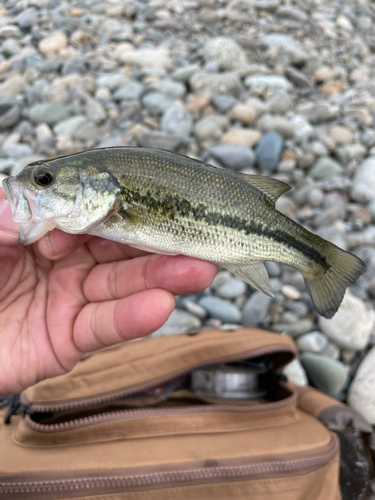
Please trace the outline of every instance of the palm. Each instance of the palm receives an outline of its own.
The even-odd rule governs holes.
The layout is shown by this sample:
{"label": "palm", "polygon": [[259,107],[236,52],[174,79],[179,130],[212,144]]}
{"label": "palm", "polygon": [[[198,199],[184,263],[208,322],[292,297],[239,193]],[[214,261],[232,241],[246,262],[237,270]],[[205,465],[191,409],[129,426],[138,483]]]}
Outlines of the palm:
{"label": "palm", "polygon": [[[174,306],[173,294],[188,293],[207,287],[217,268],[211,264],[181,256],[171,257],[148,254],[113,242],[92,238],[84,244],[79,240],[65,257],[54,260],[44,257],[49,254],[45,240],[26,248],[19,244],[8,246],[0,246],[0,260],[3,264],[0,270],[0,394],[15,393],[44,378],[55,376],[70,370],[84,354],[120,342],[145,335],[160,327],[167,319]],[[60,232],[60,238],[71,237]]]}

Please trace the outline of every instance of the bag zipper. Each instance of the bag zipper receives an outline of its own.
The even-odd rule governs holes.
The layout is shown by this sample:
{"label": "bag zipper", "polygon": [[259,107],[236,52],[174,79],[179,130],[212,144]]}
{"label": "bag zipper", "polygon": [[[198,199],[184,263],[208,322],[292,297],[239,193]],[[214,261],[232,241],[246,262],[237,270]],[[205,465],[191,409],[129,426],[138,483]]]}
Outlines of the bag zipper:
{"label": "bag zipper", "polygon": [[295,356],[296,352],[293,348],[285,345],[274,345],[269,347],[254,349],[235,355],[218,357],[204,363],[197,363],[193,364],[186,369],[177,371],[157,378],[151,381],[134,385],[133,387],[94,397],[88,397],[73,401],[68,401],[61,403],[34,403],[28,400],[24,393],[21,394],[20,400],[27,410],[34,412],[51,412],[66,411],[85,408],[94,405],[99,405],[132,395],[139,392],[150,390],[160,385],[174,380],[190,372],[195,369],[215,364],[235,362],[266,355],[276,354],[280,352],[284,352]]}
{"label": "bag zipper", "polygon": [[138,474],[133,470],[128,474],[119,474],[120,471],[114,471],[114,475],[101,475],[103,471],[79,478],[61,479],[61,475],[66,473],[59,474],[59,479],[53,480],[41,475],[39,480],[17,481],[0,482],[0,494],[15,495],[21,499],[35,498],[36,493],[39,500],[65,498],[119,492],[136,491],[187,486],[194,484],[237,481],[244,481],[254,479],[270,479],[280,477],[290,477],[311,472],[324,466],[337,454],[339,447],[337,436],[332,435],[329,443],[322,449],[318,455],[311,456],[311,452],[295,454],[287,459],[281,455],[279,461],[260,457],[256,463],[250,463],[243,465],[233,464],[229,459],[225,465],[207,464],[181,470],[167,470],[159,472],[143,473]]}

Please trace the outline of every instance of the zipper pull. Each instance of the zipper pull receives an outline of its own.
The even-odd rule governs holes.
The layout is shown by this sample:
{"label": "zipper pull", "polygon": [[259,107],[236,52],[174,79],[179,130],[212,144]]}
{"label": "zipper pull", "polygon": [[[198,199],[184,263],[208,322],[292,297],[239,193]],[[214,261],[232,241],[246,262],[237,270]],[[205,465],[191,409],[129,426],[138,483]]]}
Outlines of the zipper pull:
{"label": "zipper pull", "polygon": [[29,405],[26,405],[20,402],[20,394],[16,394],[11,396],[0,399],[0,407],[8,406],[4,419],[4,424],[10,424],[11,416],[21,413],[26,414],[30,414],[35,413],[30,409]]}

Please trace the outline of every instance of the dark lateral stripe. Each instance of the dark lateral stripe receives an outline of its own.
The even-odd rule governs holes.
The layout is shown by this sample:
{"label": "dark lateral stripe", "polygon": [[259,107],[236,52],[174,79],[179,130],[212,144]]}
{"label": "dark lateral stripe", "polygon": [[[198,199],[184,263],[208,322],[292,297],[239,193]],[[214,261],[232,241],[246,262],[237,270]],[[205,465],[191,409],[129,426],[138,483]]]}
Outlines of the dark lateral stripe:
{"label": "dark lateral stripe", "polygon": [[138,192],[125,188],[123,191],[123,196],[126,202],[131,205],[133,203],[142,205],[144,209],[151,213],[161,213],[168,216],[173,220],[176,214],[185,217],[191,217],[198,222],[204,220],[209,226],[217,226],[219,225],[243,232],[247,235],[254,234],[280,243],[298,251],[317,263],[326,271],[330,268],[324,255],[306,243],[295,239],[285,231],[281,230],[272,230],[252,220],[248,220],[215,212],[209,212],[206,205],[200,204],[193,206],[188,200],[175,197],[171,197],[159,199],[153,198],[149,192],[143,195]]}
{"label": "dark lateral stripe", "polygon": [[324,255],[304,242],[295,239],[283,230],[272,230],[255,222],[217,213],[206,213],[203,219],[210,225],[222,225],[236,230],[245,232],[246,235],[255,234],[259,236],[264,237],[282,244],[299,251],[309,258],[313,260],[323,267],[324,271],[327,271],[330,267]]}

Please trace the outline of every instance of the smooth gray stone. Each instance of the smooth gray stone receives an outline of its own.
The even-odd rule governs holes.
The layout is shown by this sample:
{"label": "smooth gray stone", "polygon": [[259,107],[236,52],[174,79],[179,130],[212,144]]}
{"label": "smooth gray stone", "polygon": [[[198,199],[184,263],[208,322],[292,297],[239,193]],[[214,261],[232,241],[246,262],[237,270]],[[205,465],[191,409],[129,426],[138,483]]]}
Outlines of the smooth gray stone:
{"label": "smooth gray stone", "polygon": [[333,176],[340,175],[343,171],[342,166],[336,161],[329,157],[320,157],[317,161],[309,171],[309,175],[314,179],[319,180],[323,180]]}
{"label": "smooth gray stone", "polygon": [[138,100],[144,90],[144,86],[140,83],[136,81],[132,81],[125,85],[119,88],[114,92],[113,96],[114,100],[119,101],[127,101]]}
{"label": "smooth gray stone", "polygon": [[15,21],[18,26],[22,29],[26,29],[30,28],[38,22],[38,12],[35,8],[30,8],[25,10],[18,15],[16,16]]}
{"label": "smooth gray stone", "polygon": [[196,64],[186,66],[176,69],[172,76],[175,81],[181,81],[179,82],[187,83],[192,76],[198,71],[200,71],[200,66]]}
{"label": "smooth gray stone", "polygon": [[200,71],[193,74],[189,81],[190,84],[194,93],[206,95],[211,98],[213,98],[221,94],[228,94],[236,96],[238,95],[242,88],[242,84],[237,74],[230,72],[215,74],[207,73],[203,71]]}
{"label": "smooth gray stone", "polygon": [[159,329],[152,333],[152,336],[157,336],[173,334],[182,334],[194,330],[201,328],[202,323],[201,323],[200,319],[186,311],[178,309],[174,309],[171,314],[166,323]]}
{"label": "smooth gray stone", "polygon": [[63,62],[61,69],[61,74],[65,76],[71,74],[86,74],[89,68],[88,67],[87,60],[83,56],[77,55],[69,58]]}
{"label": "smooth gray stone", "polygon": [[321,353],[328,344],[328,339],[325,335],[318,331],[313,331],[315,332],[310,332],[301,336],[296,339],[296,344],[299,351],[304,352],[308,352]]}
{"label": "smooth gray stone", "polygon": [[280,159],[284,144],[284,140],[281,134],[277,132],[271,132],[267,133],[263,135],[257,147],[256,152],[256,161],[261,170],[265,170],[267,171],[274,172]]}
{"label": "smooth gray stone", "polygon": [[153,92],[148,93],[142,97],[142,102],[145,107],[150,115],[155,116],[163,114],[167,109],[173,105],[173,101],[163,94],[159,92]]}
{"label": "smooth gray stone", "polygon": [[163,79],[151,84],[148,88],[148,90],[152,90],[156,92],[159,92],[163,94],[167,97],[171,99],[181,99],[185,96],[186,92],[186,87],[183,83],[177,82],[172,81],[174,80],[167,79]]}
{"label": "smooth gray stone", "polygon": [[285,333],[294,337],[298,337],[298,336],[309,332],[313,330],[314,324],[312,320],[305,318],[306,319],[301,319],[291,324],[285,323],[277,323],[272,326],[272,330],[279,333]]}
{"label": "smooth gray stone", "polygon": [[168,108],[163,115],[161,122],[161,128],[164,133],[172,135],[177,137],[186,142],[190,136],[193,121],[191,116],[189,112],[181,105],[173,105]]}
{"label": "smooth gray stone", "polygon": [[375,426],[375,393],[374,389],[375,385],[375,347],[373,347],[362,361],[355,376],[348,393],[348,401],[351,407],[352,407],[366,418],[369,423]]}
{"label": "smooth gray stone", "polygon": [[54,134],[60,136],[67,136],[71,137],[74,136],[75,132],[81,128],[87,121],[86,117],[82,115],[77,115],[60,122],[53,127]]}
{"label": "smooth gray stone", "polygon": [[309,379],[316,388],[329,395],[334,396],[344,388],[347,378],[347,371],[344,365],[340,361],[315,353],[303,353],[299,358],[307,374]]}
{"label": "smooth gray stone", "polygon": [[179,137],[165,134],[160,132],[154,131],[142,131],[138,136],[138,145],[142,147],[147,147],[163,149],[174,151],[176,151],[181,144],[181,140]]}
{"label": "smooth gray stone", "polygon": [[272,298],[256,290],[251,296],[244,306],[243,311],[243,323],[245,326],[252,327],[257,326],[267,316],[270,304],[271,304]]}
{"label": "smooth gray stone", "polygon": [[279,277],[281,274],[281,269],[280,264],[279,264],[275,262],[267,261],[264,263],[270,277],[275,278],[275,277]]}
{"label": "smooth gray stone", "polygon": [[242,318],[242,314],[239,308],[231,303],[219,298],[211,296],[201,298],[198,304],[207,310],[211,317],[219,319],[224,323],[236,324],[241,323]]}
{"label": "smooth gray stone", "polygon": [[226,37],[216,37],[207,42],[203,50],[203,54],[205,61],[217,61],[219,67],[223,70],[237,70],[241,71],[248,63],[247,55],[243,48],[239,45],[232,38]]}
{"label": "smooth gray stone", "polygon": [[64,105],[59,103],[53,102],[48,102],[44,103],[36,104],[32,106],[29,112],[29,117],[33,123],[37,124],[45,122],[49,125],[53,125],[66,119],[69,117],[70,113],[69,109]]}
{"label": "smooth gray stone", "polygon": [[107,88],[112,91],[114,91],[121,87],[125,86],[129,81],[128,77],[123,74],[119,73],[105,73],[96,78],[96,83],[98,87],[103,87]]}
{"label": "smooth gray stone", "polygon": [[285,114],[292,106],[292,101],[289,95],[283,90],[273,90],[267,97],[266,103],[268,107],[269,112],[274,114],[281,115]]}
{"label": "smooth gray stone", "polygon": [[21,117],[21,109],[18,105],[9,109],[0,115],[0,129],[4,129],[9,128],[17,124],[19,121]]}
{"label": "smooth gray stone", "polygon": [[247,284],[242,280],[238,278],[234,277],[225,283],[219,288],[217,292],[219,296],[224,299],[233,299],[242,295],[246,292],[247,288]]}
{"label": "smooth gray stone", "polygon": [[19,143],[12,143],[10,144],[4,144],[2,148],[2,152],[8,157],[17,158],[30,155],[34,153],[33,152],[32,148],[27,144]]}
{"label": "smooth gray stone", "polygon": [[248,146],[240,144],[224,144],[220,145],[216,145],[212,147],[207,150],[207,155],[212,157],[226,167],[235,170],[241,170],[249,167],[253,165],[254,161],[254,154],[251,148]]}
{"label": "smooth gray stone", "polygon": [[212,99],[212,101],[217,110],[224,113],[228,112],[233,106],[239,102],[238,99],[231,95],[223,94],[221,94]]}
{"label": "smooth gray stone", "polygon": [[365,159],[358,168],[355,175],[353,179],[353,185],[351,195],[353,199],[361,203],[367,203],[365,202],[375,201],[375,156],[371,156]]}

